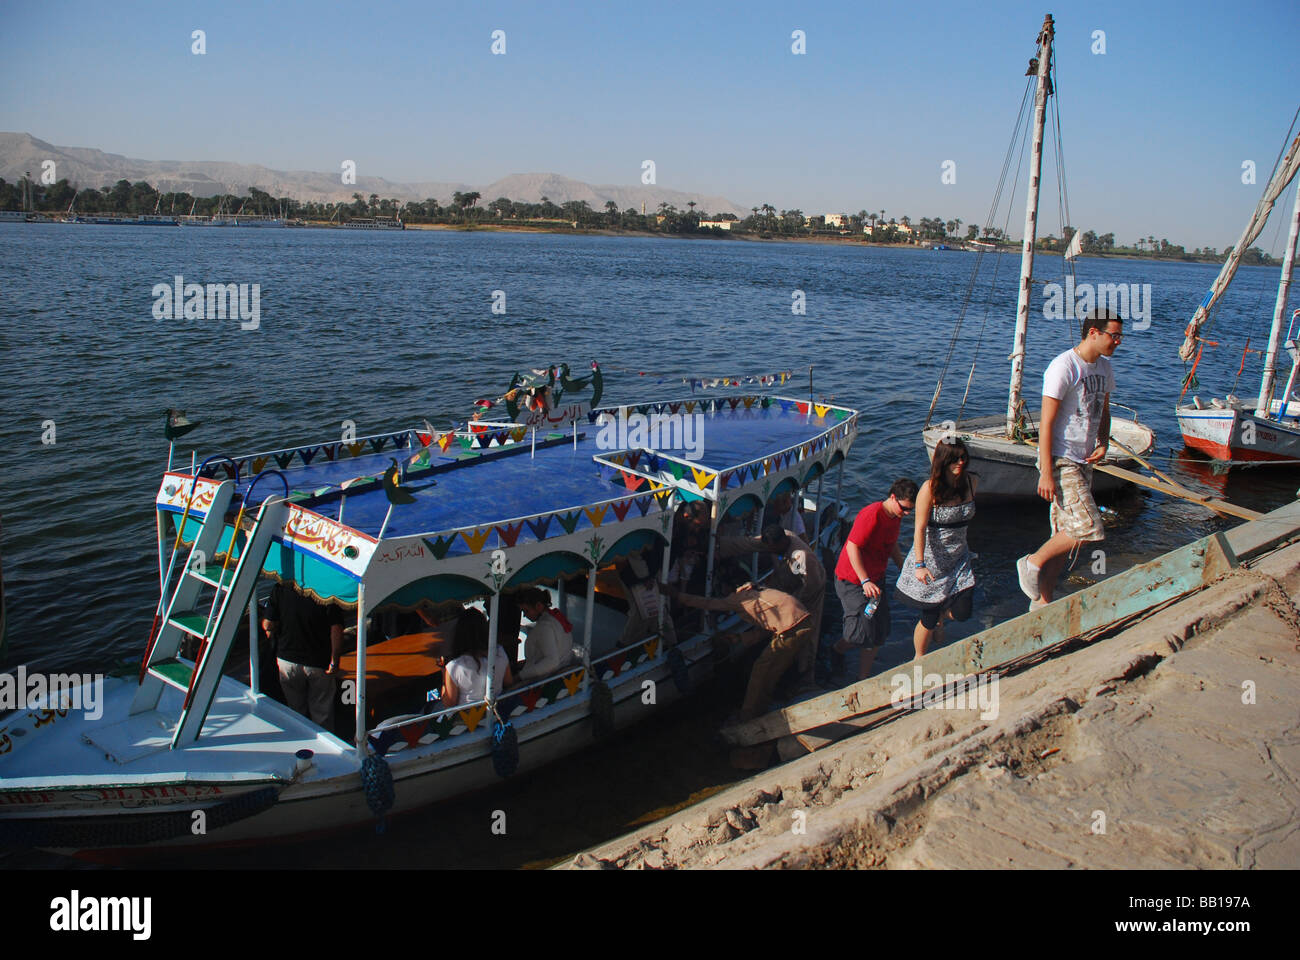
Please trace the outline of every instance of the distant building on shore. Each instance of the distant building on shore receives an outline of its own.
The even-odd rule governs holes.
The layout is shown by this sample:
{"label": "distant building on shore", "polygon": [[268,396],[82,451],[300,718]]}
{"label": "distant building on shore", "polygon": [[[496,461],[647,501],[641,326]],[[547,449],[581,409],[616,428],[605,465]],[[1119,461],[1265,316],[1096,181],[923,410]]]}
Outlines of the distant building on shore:
{"label": "distant building on shore", "polygon": [[848,214],[839,213],[831,214],[824,214],[825,227],[830,228],[842,228],[847,226],[850,218]]}
{"label": "distant building on shore", "polygon": [[730,231],[735,221],[729,220],[701,220],[698,225],[701,229],[714,228]]}

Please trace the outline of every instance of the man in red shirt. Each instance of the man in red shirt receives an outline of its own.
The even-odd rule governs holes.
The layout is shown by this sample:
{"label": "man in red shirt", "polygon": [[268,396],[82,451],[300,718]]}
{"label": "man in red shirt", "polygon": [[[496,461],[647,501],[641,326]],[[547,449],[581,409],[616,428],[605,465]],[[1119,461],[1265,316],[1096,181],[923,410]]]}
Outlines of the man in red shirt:
{"label": "man in red shirt", "polygon": [[[900,569],[904,559],[897,544],[902,517],[913,512],[918,485],[905,477],[894,482],[887,500],[866,505],[857,516],[836,564],[835,588],[844,611],[843,638],[834,648],[838,653],[846,653],[850,647],[859,647],[858,680],[868,675],[878,650],[889,639],[890,613],[884,586],[887,564],[891,558]],[[876,605],[873,613],[868,615],[865,608],[874,601]]]}

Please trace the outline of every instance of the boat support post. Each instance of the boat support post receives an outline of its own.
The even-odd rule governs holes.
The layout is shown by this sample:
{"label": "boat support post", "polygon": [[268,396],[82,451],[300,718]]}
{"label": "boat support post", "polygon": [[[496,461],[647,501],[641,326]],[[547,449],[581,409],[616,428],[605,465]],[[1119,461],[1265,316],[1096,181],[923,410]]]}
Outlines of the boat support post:
{"label": "boat support post", "polygon": [[160,509],[156,509],[156,521],[158,540],[158,558],[159,568],[160,602],[165,600],[166,575],[165,544],[166,537],[165,532],[165,519],[164,512]]}
{"label": "boat support post", "polygon": [[366,705],[366,636],[365,613],[365,592],[364,583],[359,583],[357,605],[357,647],[356,664],[355,743],[359,758],[364,758],[367,738]]}
{"label": "boat support post", "polygon": [[590,686],[591,678],[591,645],[593,630],[595,589],[597,577],[597,568],[594,562],[588,572],[588,579],[585,606],[582,659],[584,668],[582,686],[584,690]]}
{"label": "boat support post", "polygon": [[659,647],[661,654],[666,655],[665,645],[662,641],[663,633],[664,610],[667,602],[664,596],[664,590],[668,582],[671,556],[671,524],[670,526],[670,538],[668,544],[663,548],[661,567],[658,586],[660,598],[658,608],[658,630],[660,638],[660,643]]}
{"label": "boat support post", "polygon": [[259,684],[260,672],[260,635],[258,619],[258,602],[257,591],[255,583],[250,595],[248,606],[249,647],[249,660],[250,676],[249,683],[250,691],[255,698],[260,694]]}
{"label": "boat support post", "polygon": [[[812,544],[815,545],[819,542],[821,519],[821,511],[824,477],[824,471],[818,476],[817,489],[815,496],[815,509],[814,525],[812,539]],[[802,495],[798,498],[802,501]]]}
{"label": "boat support post", "polygon": [[[705,597],[713,597],[713,572],[716,546],[717,530],[721,518],[719,504],[716,499],[711,502],[710,534],[708,540],[706,560]],[[710,628],[716,623],[716,615],[709,611],[707,615]]]}
{"label": "boat support post", "polygon": [[489,629],[487,659],[488,668],[486,672],[485,693],[485,698],[490,710],[495,706],[496,697],[498,692],[495,688],[494,677],[495,654],[498,647],[500,614],[500,595],[498,591],[492,593],[489,602]]}

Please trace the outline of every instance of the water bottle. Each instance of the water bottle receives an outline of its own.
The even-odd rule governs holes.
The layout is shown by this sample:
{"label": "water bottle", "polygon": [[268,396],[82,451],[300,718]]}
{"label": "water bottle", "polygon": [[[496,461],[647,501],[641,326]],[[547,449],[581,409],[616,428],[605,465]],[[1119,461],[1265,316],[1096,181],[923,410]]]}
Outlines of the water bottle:
{"label": "water bottle", "polygon": [[879,598],[875,597],[868,600],[864,609],[863,614],[864,617],[869,619],[873,617],[878,606]]}

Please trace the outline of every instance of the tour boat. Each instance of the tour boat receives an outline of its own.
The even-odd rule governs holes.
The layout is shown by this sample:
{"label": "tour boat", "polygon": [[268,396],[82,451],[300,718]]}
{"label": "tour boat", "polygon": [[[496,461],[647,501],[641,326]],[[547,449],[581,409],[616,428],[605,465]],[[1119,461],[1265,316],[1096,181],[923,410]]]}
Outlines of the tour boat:
{"label": "tour boat", "polygon": [[[802,490],[814,539],[839,526],[839,479],[857,429],[858,412],[833,404],[763,393],[725,396],[702,392],[678,400],[598,407],[599,382],[589,403],[553,390],[538,403],[505,402],[506,417],[473,421],[443,433],[424,426],[207,459],[164,472],[155,495],[160,592],[155,624],[138,674],[104,680],[94,720],[78,696],[32,705],[0,718],[0,846],[24,845],[112,859],[131,852],[262,842],[357,825],[471,791],[581,749],[688,691],[710,672],[715,658],[709,629],[663,644],[657,630],[622,643],[630,601],[613,569],[619,560],[661,551],[666,575],[677,506],[704,500],[712,525],[759,516],[768,500]],[[437,631],[371,636],[387,612],[477,605],[489,614],[491,663],[505,599],[524,586],[542,586],[571,623],[580,658],[557,674],[446,708],[436,701],[438,656],[447,652]],[[229,655],[244,616],[256,639],[257,589],[275,581],[345,610],[357,638],[341,676],[346,726],[327,731],[260,690],[259,642],[249,642],[248,683],[234,677]],[[704,442],[694,444],[670,423],[693,417]],[[650,420],[652,434],[613,428],[638,416]],[[168,416],[169,439],[190,427],[183,417]],[[838,466],[834,496],[822,482]],[[656,417],[668,433],[653,434]]]}

